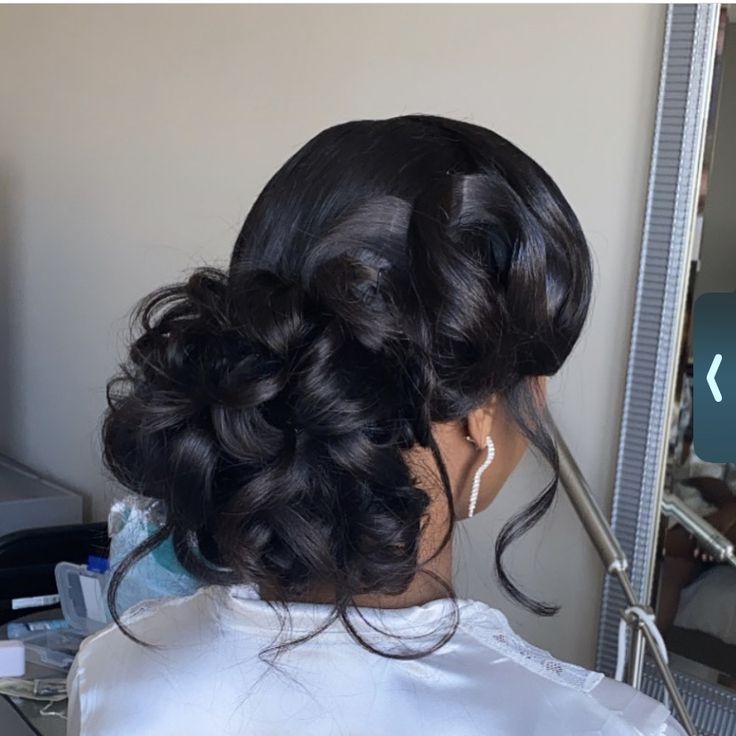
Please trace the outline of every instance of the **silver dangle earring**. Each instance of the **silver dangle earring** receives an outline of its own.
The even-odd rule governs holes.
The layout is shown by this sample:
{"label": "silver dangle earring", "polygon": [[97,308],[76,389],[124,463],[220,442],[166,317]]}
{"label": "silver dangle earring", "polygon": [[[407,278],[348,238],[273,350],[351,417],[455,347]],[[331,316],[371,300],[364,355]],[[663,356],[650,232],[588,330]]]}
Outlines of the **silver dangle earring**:
{"label": "silver dangle earring", "polygon": [[[470,498],[468,518],[474,514],[480,489],[480,484],[482,475],[489,466],[493,460],[495,455],[495,447],[490,434],[486,439],[487,454],[485,460],[477,470],[474,477]],[[470,441],[472,441],[471,437],[465,436]]]}

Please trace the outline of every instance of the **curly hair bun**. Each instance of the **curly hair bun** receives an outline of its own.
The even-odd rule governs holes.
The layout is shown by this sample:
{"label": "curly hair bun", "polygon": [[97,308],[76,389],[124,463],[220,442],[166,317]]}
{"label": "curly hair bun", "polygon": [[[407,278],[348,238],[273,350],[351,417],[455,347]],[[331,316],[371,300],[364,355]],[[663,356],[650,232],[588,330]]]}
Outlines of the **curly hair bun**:
{"label": "curly hair bun", "polygon": [[[504,395],[521,427],[555,466],[556,456],[547,436],[534,421],[527,377],[554,373],[566,359],[582,328],[590,296],[590,257],[579,222],[557,187],[538,164],[502,137],[476,125],[430,116],[411,115],[380,121],[355,121],[326,129],[293,155],[270,180],[250,211],[236,243],[228,271],[200,267],[183,282],[160,289],[142,300],[134,315],[134,333],[127,362],[109,384],[103,435],[105,462],[122,485],[165,501],[168,522],[161,535],[171,534],[180,564],[203,580],[220,584],[251,582],[284,603],[323,586],[335,592],[336,609],[346,623],[349,604],[358,593],[402,593],[419,572],[418,549],[430,498],[412,476],[403,451],[417,444],[431,448],[441,470],[446,498],[452,504],[452,489],[431,429],[434,423],[462,418],[496,392]],[[528,512],[501,533],[505,544],[535,521],[551,503],[555,482]],[[549,610],[525,597],[501,571],[501,582],[514,597],[543,614]]]}

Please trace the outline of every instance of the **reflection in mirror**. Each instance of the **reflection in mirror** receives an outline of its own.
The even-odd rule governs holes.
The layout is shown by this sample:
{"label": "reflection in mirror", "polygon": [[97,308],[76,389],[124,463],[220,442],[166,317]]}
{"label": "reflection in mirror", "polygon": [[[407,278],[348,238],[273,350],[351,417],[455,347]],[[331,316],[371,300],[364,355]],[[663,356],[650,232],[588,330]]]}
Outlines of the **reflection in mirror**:
{"label": "reflection in mirror", "polygon": [[[729,545],[736,543],[736,456],[731,463],[710,463],[698,455],[693,435],[693,303],[704,293],[736,291],[736,112],[736,23],[730,22],[724,8],[717,46],[713,88],[704,152],[687,297],[668,446],[664,486],[664,511],[674,503],[684,509],[677,520],[671,511],[661,519],[653,600],[658,624],[668,646],[672,670],[677,670],[724,688],[736,690],[736,559],[728,557]],[[718,543],[709,545],[704,536],[693,533],[693,523]],[[681,514],[690,514],[690,523]]]}

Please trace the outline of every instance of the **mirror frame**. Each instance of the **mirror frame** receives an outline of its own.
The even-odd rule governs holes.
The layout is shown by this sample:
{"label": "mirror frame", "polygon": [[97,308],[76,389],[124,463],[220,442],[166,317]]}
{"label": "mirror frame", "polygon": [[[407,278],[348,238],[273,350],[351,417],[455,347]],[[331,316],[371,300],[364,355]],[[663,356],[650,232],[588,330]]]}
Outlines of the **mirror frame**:
{"label": "mirror frame", "polygon": [[[667,8],[661,68],[644,225],[611,514],[612,527],[627,556],[632,584],[640,601],[651,600],[668,437],[693,242],[700,181],[711,104],[719,75],[714,72],[721,3],[709,4],[670,4]],[[736,736],[736,693],[675,670],[674,676],[698,731],[705,736]],[[610,676],[615,672],[619,618],[627,603],[616,581],[607,575],[602,594],[596,667]],[[645,659],[639,689],[662,701],[665,693],[659,675],[649,659]]]}

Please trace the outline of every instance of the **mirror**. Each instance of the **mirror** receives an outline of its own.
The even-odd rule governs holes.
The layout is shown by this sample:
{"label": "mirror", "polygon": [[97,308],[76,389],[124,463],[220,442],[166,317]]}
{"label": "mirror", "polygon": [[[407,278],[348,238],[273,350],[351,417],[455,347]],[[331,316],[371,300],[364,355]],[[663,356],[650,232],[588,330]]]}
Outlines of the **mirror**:
{"label": "mirror", "polygon": [[[715,548],[690,536],[693,526],[701,531],[712,521],[724,551],[736,541],[736,456],[705,463],[696,453],[701,414],[693,410],[693,392],[697,401],[709,367],[694,361],[693,343],[701,338],[693,330],[703,294],[736,293],[736,5],[715,4],[673,4],[668,6],[644,226],[610,524],[628,560],[628,572],[636,599],[649,602],[666,641],[673,678],[699,734],[703,736],[736,736],[736,565],[711,556]],[[608,576],[603,585],[596,667],[612,677],[617,664],[619,623],[627,602],[615,578]],[[655,663],[633,635],[626,681],[652,696],[666,702],[665,689]]]}
{"label": "mirror", "polygon": [[[730,463],[709,462],[696,452],[698,440],[693,427],[694,304],[702,294],[736,291],[736,69],[736,24],[729,22],[725,7],[721,13],[716,44],[711,98],[708,113],[685,304],[676,372],[662,491],[681,501],[697,518],[705,520],[732,544],[736,543],[736,453]],[[736,691],[736,558],[719,561],[707,544],[669,515],[660,520],[652,601],[658,625],[668,647],[671,667],[706,681]],[[716,376],[719,361],[713,356]]]}

